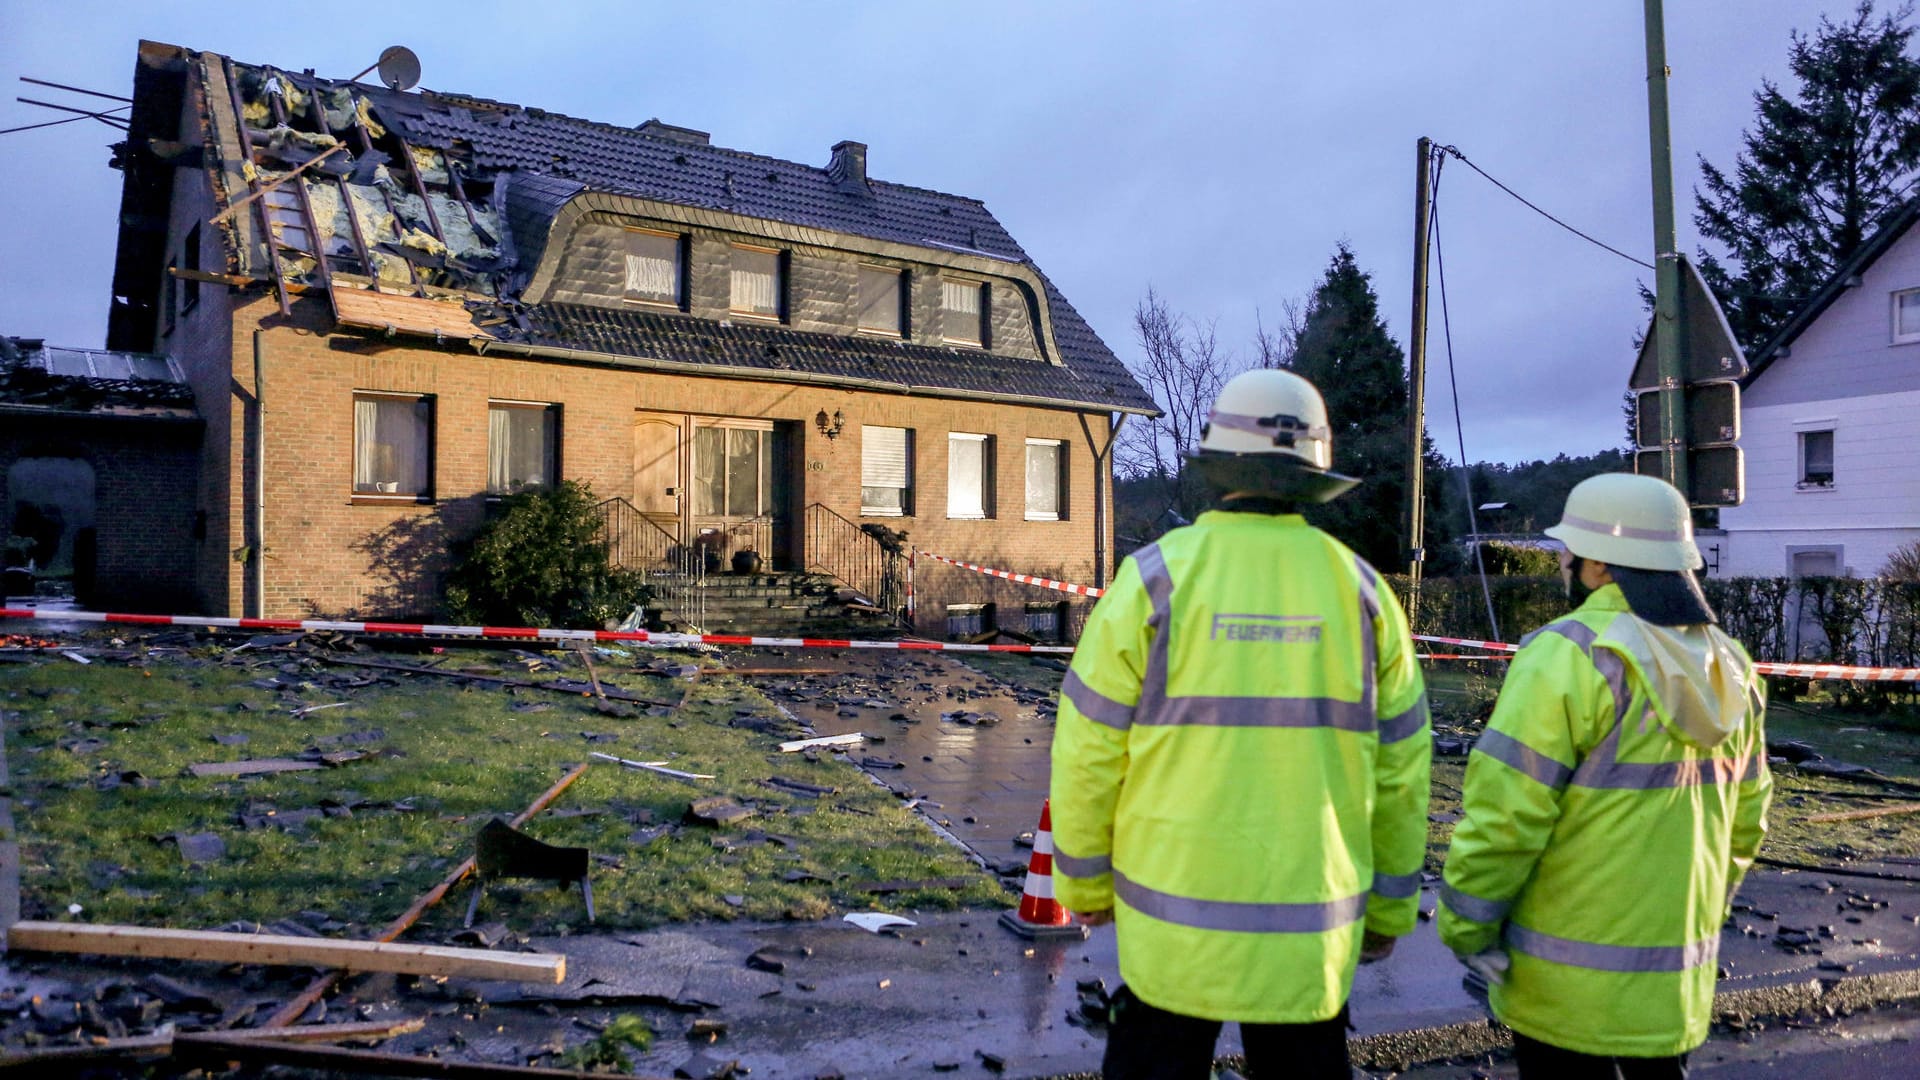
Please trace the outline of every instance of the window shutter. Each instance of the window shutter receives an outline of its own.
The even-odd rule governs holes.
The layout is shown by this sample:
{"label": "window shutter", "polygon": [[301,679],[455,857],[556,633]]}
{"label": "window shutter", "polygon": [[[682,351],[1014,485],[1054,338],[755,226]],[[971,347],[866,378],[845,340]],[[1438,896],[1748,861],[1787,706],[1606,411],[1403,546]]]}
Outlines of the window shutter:
{"label": "window shutter", "polygon": [[862,487],[908,487],[908,429],[900,428],[865,426],[863,430],[862,473]]}

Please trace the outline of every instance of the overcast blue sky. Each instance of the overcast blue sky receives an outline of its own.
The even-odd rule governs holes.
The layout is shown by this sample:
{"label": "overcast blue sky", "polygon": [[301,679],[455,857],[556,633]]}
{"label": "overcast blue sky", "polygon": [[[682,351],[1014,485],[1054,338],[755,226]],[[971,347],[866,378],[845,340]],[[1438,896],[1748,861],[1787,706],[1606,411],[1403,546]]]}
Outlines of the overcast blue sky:
{"label": "overcast blue sky", "polygon": [[[0,128],[54,118],[11,97],[85,101],[14,81],[21,74],[127,94],[141,37],[342,78],[372,63],[386,44],[405,43],[421,56],[424,85],[620,124],[659,119],[712,132],[715,144],[821,165],[841,138],[868,142],[873,176],[981,198],[1124,359],[1136,355],[1130,313],[1149,284],[1240,352],[1250,351],[1256,310],[1272,322],[1287,299],[1305,296],[1342,239],[1372,274],[1391,330],[1404,345],[1410,298],[1414,141],[1423,134],[1454,146],[1533,200],[1635,256],[1652,254],[1642,9],[1640,0],[1386,0],[1165,3],[748,3],[571,2],[272,6],[0,0]],[[1447,170],[1439,199],[1468,459],[1514,461],[1618,446],[1623,440],[1619,401],[1643,314],[1635,285],[1646,272],[1555,229],[1456,164]],[[120,176],[106,166],[113,130],[85,121],[0,139],[0,332],[87,347],[104,341]],[[1790,31],[1850,12],[1851,2],[1667,0],[1675,159],[1686,248],[1696,154],[1730,164],[1762,78],[1784,79]],[[1457,458],[1435,291],[1429,426],[1444,452]]]}

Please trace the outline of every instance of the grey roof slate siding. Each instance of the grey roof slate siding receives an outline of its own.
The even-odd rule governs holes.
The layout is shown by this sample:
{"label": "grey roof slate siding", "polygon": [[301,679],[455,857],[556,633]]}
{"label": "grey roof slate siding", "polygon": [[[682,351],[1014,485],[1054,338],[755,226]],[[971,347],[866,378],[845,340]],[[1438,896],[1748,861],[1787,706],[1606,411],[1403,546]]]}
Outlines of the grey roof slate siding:
{"label": "grey roof slate siding", "polygon": [[[870,179],[866,191],[837,183],[825,169],[510,105],[430,92],[405,93],[359,84],[381,121],[414,145],[470,153],[475,174],[496,173],[504,186],[498,197],[524,277],[542,257],[553,218],[570,199],[590,189],[913,245],[969,251],[1032,266],[1027,254],[978,200]],[[890,345],[866,339],[756,328],[728,328],[687,318],[549,305],[534,308],[535,342],[558,347],[770,368],[762,361],[767,340],[794,355],[793,369],[965,392],[1013,394],[1099,407],[1158,412],[1122,363],[1048,280],[1046,294],[1061,365],[1016,359],[923,346]],[[686,344],[696,336],[727,343],[722,361]],[[304,86],[317,80],[280,73]]]}
{"label": "grey roof slate siding", "polygon": [[759,370],[776,380],[786,373],[841,379],[861,379],[893,384],[903,390],[933,388],[966,393],[1073,403],[1110,403],[1118,407],[1150,409],[1153,404],[1123,372],[1117,385],[1111,372],[1084,370],[970,350],[953,349],[869,338],[803,332],[768,326],[719,322],[637,309],[618,309],[582,304],[550,303],[525,310],[525,329],[515,340],[534,345],[737,370]]}

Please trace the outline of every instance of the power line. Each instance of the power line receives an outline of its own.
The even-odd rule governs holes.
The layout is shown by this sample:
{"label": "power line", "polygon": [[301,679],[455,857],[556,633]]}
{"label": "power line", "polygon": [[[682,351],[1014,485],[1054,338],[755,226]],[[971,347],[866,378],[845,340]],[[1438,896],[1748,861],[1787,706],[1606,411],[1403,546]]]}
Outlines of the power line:
{"label": "power line", "polygon": [[1508,195],[1560,227],[1601,248],[1648,270],[1656,270],[1655,265],[1633,256],[1586,233],[1547,211],[1518,193],[1474,163],[1452,145],[1442,145],[1436,149],[1442,155],[1452,155]]}
{"label": "power line", "polygon": [[1450,392],[1456,428],[1456,437],[1470,536],[1475,538],[1472,544],[1476,566],[1488,614],[1492,640],[1500,641],[1500,633],[1485,567],[1471,487],[1471,475],[1464,446],[1464,434],[1455,367],[1439,220],[1439,183],[1445,160],[1444,151],[1452,149],[1443,147],[1432,177],[1429,204],[1429,221],[1436,263],[1436,273],[1442,305],[1443,329],[1447,358]]}

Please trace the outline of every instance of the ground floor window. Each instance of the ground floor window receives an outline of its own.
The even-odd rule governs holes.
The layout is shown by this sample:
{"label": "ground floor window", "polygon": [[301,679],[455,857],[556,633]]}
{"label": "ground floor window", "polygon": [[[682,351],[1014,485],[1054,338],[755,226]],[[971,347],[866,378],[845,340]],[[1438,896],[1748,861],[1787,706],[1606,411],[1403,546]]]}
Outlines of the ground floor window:
{"label": "ground floor window", "polygon": [[862,426],[862,475],[861,514],[871,516],[908,516],[912,515],[912,429],[892,427]]}
{"label": "ground floor window", "polygon": [[995,629],[994,604],[947,604],[946,608],[947,634],[949,638],[966,639],[979,637]]}
{"label": "ground floor window", "polygon": [[770,427],[711,425],[696,427],[693,460],[694,514],[706,517],[759,517],[773,513],[773,474],[772,431]]}
{"label": "ground floor window", "polygon": [[551,403],[489,402],[488,494],[503,495],[527,488],[555,486],[558,482],[559,426],[559,407]]}
{"label": "ground floor window", "polygon": [[432,497],[432,398],[426,395],[358,392],[353,396],[354,426],[353,491],[355,495],[396,496],[424,499]]}
{"label": "ground floor window", "polygon": [[979,519],[991,517],[993,513],[992,479],[993,439],[991,435],[951,432],[949,438],[948,517],[956,519]]}
{"label": "ground floor window", "polygon": [[1057,440],[1028,439],[1026,469],[1027,488],[1025,517],[1029,520],[1061,520],[1065,518],[1065,443]]}

